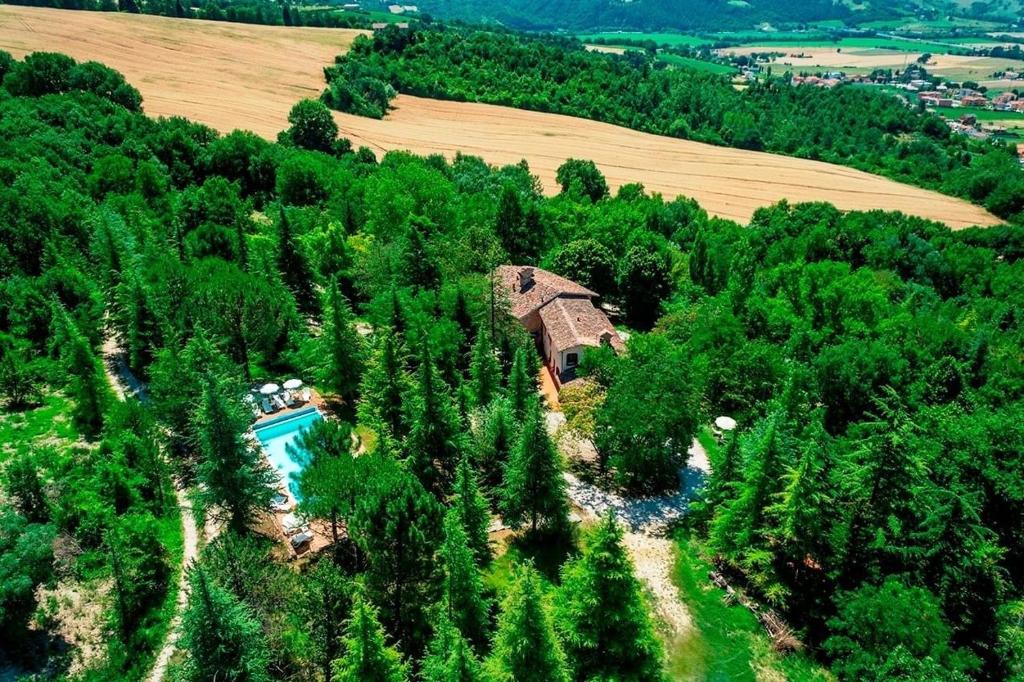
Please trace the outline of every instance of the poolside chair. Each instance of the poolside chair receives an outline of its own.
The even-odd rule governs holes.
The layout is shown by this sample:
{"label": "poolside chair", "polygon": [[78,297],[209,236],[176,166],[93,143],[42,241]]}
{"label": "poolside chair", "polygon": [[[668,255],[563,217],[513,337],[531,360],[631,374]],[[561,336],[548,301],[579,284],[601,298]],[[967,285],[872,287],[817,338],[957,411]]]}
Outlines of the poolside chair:
{"label": "poolside chair", "polygon": [[278,407],[280,409],[286,409],[287,405],[284,402],[279,395],[276,394],[272,396],[274,402]]}
{"label": "poolside chair", "polygon": [[312,541],[313,535],[308,531],[303,531],[291,537],[290,540],[293,549],[297,550]]}
{"label": "poolside chair", "polygon": [[289,407],[294,406],[295,402],[294,397],[291,392],[285,391],[283,394],[283,399],[285,404]]}
{"label": "poolside chair", "polygon": [[304,403],[310,402],[311,398],[311,390],[307,387],[303,388],[302,395],[302,399]]}
{"label": "poolside chair", "polygon": [[275,408],[272,405],[270,401],[267,397],[263,397],[261,402],[261,406],[264,413],[269,414],[273,412]]}

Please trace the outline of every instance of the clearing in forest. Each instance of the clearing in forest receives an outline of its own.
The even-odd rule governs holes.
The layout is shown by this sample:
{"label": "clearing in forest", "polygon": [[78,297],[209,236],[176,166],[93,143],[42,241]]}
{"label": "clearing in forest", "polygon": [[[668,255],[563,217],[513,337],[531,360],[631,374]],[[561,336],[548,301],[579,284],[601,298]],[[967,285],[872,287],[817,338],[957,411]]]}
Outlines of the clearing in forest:
{"label": "clearing in forest", "polygon": [[[401,95],[394,102],[395,108],[384,121],[336,113],[343,135],[378,152],[405,149],[419,154],[440,153],[450,157],[459,152],[477,155],[494,164],[515,163],[525,158],[548,192],[556,192],[555,171],[568,157],[593,159],[606,175],[612,189],[633,181],[670,198],[680,195],[692,197],[712,214],[746,223],[755,209],[780,201],[827,201],[844,210],[891,209],[944,222],[952,227],[998,224],[1000,220],[968,202],[841,166],[771,154],[715,146],[643,133],[604,123],[492,105],[440,101]],[[60,10],[0,5],[0,48],[20,57],[34,50],[62,51],[79,60],[98,60],[120,71],[141,91],[148,115],[184,116],[226,132],[236,128],[249,129],[271,140],[287,125],[287,112],[298,99],[318,96],[325,86],[322,69],[347,48],[360,31],[336,29],[274,27],[137,15]]]}

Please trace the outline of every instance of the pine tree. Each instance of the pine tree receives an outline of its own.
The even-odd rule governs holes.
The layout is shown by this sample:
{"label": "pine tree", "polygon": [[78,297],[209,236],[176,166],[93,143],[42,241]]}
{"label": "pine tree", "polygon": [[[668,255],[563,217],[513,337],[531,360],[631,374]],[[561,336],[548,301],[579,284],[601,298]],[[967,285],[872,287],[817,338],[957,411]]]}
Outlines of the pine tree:
{"label": "pine tree", "polygon": [[200,461],[197,470],[197,479],[204,485],[197,494],[203,511],[223,518],[235,532],[244,532],[258,511],[269,507],[277,477],[256,447],[245,440],[243,435],[248,427],[248,420],[233,397],[213,378],[209,378],[203,392],[201,403],[194,418],[199,444]]}
{"label": "pine tree", "polygon": [[639,582],[634,575],[632,563],[622,543],[623,532],[610,511],[594,532],[581,557],[565,565],[562,570],[562,581],[556,602],[555,621],[571,668],[576,680],[660,681],[665,679],[662,670],[663,653],[644,603]]}
{"label": "pine tree", "polygon": [[435,634],[423,663],[421,678],[424,682],[484,682],[485,678],[484,670],[470,645],[457,629],[448,622],[442,613],[439,617],[439,622],[435,629]]}
{"label": "pine tree", "polygon": [[499,394],[501,381],[501,370],[493,347],[486,331],[481,327],[477,333],[476,341],[473,348],[473,357],[470,369],[473,405],[478,408],[486,407]]}
{"label": "pine tree", "polygon": [[340,291],[336,282],[332,282],[328,297],[328,305],[329,317],[320,340],[323,347],[321,353],[327,362],[321,371],[321,382],[332,389],[349,405],[353,405],[357,395],[363,370],[363,341],[354,324],[354,317],[348,301]]}
{"label": "pine tree", "polygon": [[764,529],[765,514],[779,488],[783,473],[788,440],[781,431],[779,423],[782,415],[776,414],[767,418],[746,436],[744,458],[746,469],[738,496],[715,516],[709,537],[714,547],[724,554],[734,556],[747,549],[760,545],[760,531]]}
{"label": "pine tree", "polygon": [[407,285],[430,291],[437,289],[440,284],[441,273],[428,243],[429,233],[434,230],[433,224],[426,218],[415,216],[409,221],[404,241],[403,268]]}
{"label": "pine tree", "polygon": [[479,650],[483,648],[489,628],[489,605],[483,597],[483,584],[463,526],[463,521],[457,508],[450,508],[446,514],[444,524],[444,540],[439,553],[444,569],[441,606],[447,620],[468,640],[474,643]]}
{"label": "pine tree", "polygon": [[129,367],[140,375],[145,376],[156,352],[162,344],[162,335],[159,321],[151,306],[148,293],[139,276],[133,275],[122,281],[120,299],[121,316],[120,325]]}
{"label": "pine tree", "polygon": [[505,471],[515,445],[515,438],[512,409],[508,398],[499,398],[493,402],[481,419],[477,434],[477,464],[482,474],[484,484],[494,500],[500,491]]}
{"label": "pine tree", "polygon": [[70,378],[70,394],[74,401],[72,416],[75,426],[87,437],[92,438],[98,436],[104,424],[104,413],[110,397],[110,390],[99,362],[91,347],[87,338],[82,334],[66,312],[62,310],[59,312],[64,338],[62,349],[65,369]]}
{"label": "pine tree", "polygon": [[515,418],[520,421],[525,414],[530,400],[536,396],[537,390],[536,381],[530,378],[529,371],[529,363],[524,350],[520,348],[515,351],[512,368],[508,380],[508,394]]}
{"label": "pine tree", "polygon": [[13,457],[4,470],[4,487],[13,502],[15,509],[31,523],[45,523],[49,520],[51,515],[50,508],[37,467],[32,458],[24,453]]}
{"label": "pine tree", "polygon": [[464,291],[461,286],[457,291],[452,313],[452,320],[458,325],[461,335],[459,353],[462,360],[459,367],[464,370],[471,348],[471,341],[474,331],[474,326]]}
{"label": "pine tree", "polygon": [[202,568],[194,568],[189,576],[191,586],[189,604],[182,617],[180,647],[186,654],[182,663],[180,675],[183,682],[208,682],[213,679],[237,682],[267,682],[271,679],[267,671],[269,655],[260,623],[238,599],[209,579]]}
{"label": "pine tree", "polygon": [[276,264],[285,284],[295,297],[300,307],[304,310],[311,310],[315,304],[315,298],[313,293],[312,276],[307,259],[296,242],[296,238],[285,210],[282,206],[279,211],[277,251],[276,256]]}
{"label": "pine tree", "polygon": [[375,350],[362,377],[358,413],[360,421],[379,430],[386,429],[393,438],[403,438],[407,433],[404,414],[404,401],[412,386],[413,382],[405,370],[405,351],[398,337],[389,330],[385,330],[380,337]]}
{"label": "pine tree", "polygon": [[549,529],[566,529],[568,521],[568,500],[558,454],[547,432],[544,415],[535,398],[528,407],[520,437],[506,470],[502,491],[501,509],[505,522],[513,528],[518,528],[528,521],[531,531],[536,531],[542,524]]}
{"label": "pine tree", "polygon": [[362,470],[352,453],[351,427],[346,423],[336,420],[320,420],[299,436],[301,448],[288,447],[288,454],[303,465],[298,480],[302,498],[299,504],[301,510],[313,516],[328,519],[331,525],[333,546],[336,560],[340,562],[341,547],[339,526],[342,521],[349,518],[355,506],[357,493],[362,487]]}
{"label": "pine tree", "polygon": [[403,337],[407,329],[404,309],[396,287],[392,287],[389,294],[388,311],[388,324],[393,331],[399,338]]}
{"label": "pine tree", "polygon": [[483,568],[490,562],[492,556],[488,533],[491,521],[488,501],[480,491],[476,473],[470,464],[468,455],[464,455],[456,470],[451,506],[458,511],[464,527],[469,545],[478,567]]}
{"label": "pine tree", "polygon": [[514,187],[507,185],[501,191],[495,222],[495,231],[503,247],[513,262],[518,262],[522,256],[522,244],[524,225],[524,214],[519,194]]}
{"label": "pine tree", "polygon": [[720,449],[721,456],[711,463],[711,473],[703,494],[703,499],[708,511],[713,513],[718,506],[725,503],[731,497],[731,493],[739,483],[741,467],[739,444],[739,435],[734,431],[728,437],[724,448]]}
{"label": "pine tree", "polygon": [[368,598],[381,609],[382,620],[406,654],[418,659],[430,635],[426,609],[437,600],[440,574],[434,556],[442,536],[442,508],[415,478],[397,462],[382,454],[367,455],[366,469],[369,473],[349,526],[349,533],[366,559],[365,581]]}
{"label": "pine tree", "polygon": [[378,619],[376,611],[363,597],[357,594],[353,602],[352,615],[346,627],[344,642],[345,655],[334,663],[334,674],[337,682],[403,682],[408,679],[407,666],[402,662],[400,654],[393,648],[386,645],[385,632]]}
{"label": "pine tree", "polygon": [[310,654],[322,670],[325,682],[333,682],[334,663],[341,651],[341,638],[344,626],[351,609],[351,587],[349,581],[336,565],[328,560],[320,560],[304,577],[303,589],[299,597],[299,613],[309,637]]}
{"label": "pine tree", "polygon": [[[569,678],[564,655],[553,630],[550,617],[543,606],[539,575],[529,564],[514,568],[512,583],[503,602],[492,652],[488,667],[497,679],[518,682],[568,682]],[[602,616],[595,613],[594,617]]]}
{"label": "pine tree", "polygon": [[426,488],[441,496],[448,490],[454,470],[461,454],[461,423],[447,386],[440,377],[432,360],[428,344],[424,341],[420,358],[419,379],[412,394],[411,427],[407,444],[409,466]]}

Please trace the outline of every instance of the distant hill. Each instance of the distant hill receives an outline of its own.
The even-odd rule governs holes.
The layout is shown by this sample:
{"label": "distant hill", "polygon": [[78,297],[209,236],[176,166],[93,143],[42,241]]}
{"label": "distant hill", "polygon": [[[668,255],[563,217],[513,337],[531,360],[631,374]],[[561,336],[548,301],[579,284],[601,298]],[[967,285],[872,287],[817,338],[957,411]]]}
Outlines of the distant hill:
{"label": "distant hill", "polygon": [[968,20],[989,20],[1010,24],[1020,19],[1017,10],[1024,0],[997,0],[968,4],[955,0],[420,0],[418,8],[437,17],[471,22],[498,23],[511,28],[527,30],[615,30],[648,31],[671,30],[716,32],[754,29],[769,25],[775,28],[793,28],[814,22],[839,21],[849,26],[905,20],[945,23],[946,17],[955,16],[961,22]]}
{"label": "distant hill", "polygon": [[420,9],[441,17],[477,22],[482,21],[496,22],[514,28],[532,30],[570,29],[579,30],[599,28],[638,30],[676,29],[683,30],[723,30],[752,28],[761,24],[789,24],[847,18],[852,14],[847,5],[829,0],[634,0],[626,2],[619,0],[422,0],[419,5]]}

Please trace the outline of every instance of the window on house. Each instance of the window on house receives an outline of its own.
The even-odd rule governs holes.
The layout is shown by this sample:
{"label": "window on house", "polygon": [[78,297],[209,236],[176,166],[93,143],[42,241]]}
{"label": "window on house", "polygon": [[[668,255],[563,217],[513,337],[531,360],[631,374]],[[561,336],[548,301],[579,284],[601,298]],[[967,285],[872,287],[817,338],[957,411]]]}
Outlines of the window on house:
{"label": "window on house", "polygon": [[578,363],[578,353],[568,353],[566,357],[566,367],[576,367]]}

